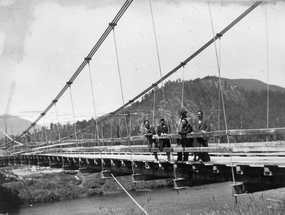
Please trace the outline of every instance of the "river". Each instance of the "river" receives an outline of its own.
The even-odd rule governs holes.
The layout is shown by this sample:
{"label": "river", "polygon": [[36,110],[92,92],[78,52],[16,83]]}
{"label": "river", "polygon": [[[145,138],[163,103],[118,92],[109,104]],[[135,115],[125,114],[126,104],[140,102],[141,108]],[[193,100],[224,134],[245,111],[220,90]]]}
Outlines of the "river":
{"label": "river", "polygon": [[[231,193],[231,182],[226,182],[224,183],[220,183],[190,187],[186,189],[183,189],[178,192],[169,187],[170,188],[161,188],[152,190],[138,191],[131,191],[130,194],[147,213],[152,215],[154,214],[163,215],[172,214],[170,215],[180,214],[178,215],[186,214],[198,214],[209,211],[211,208],[215,208],[219,205],[225,203],[229,205],[234,205],[235,200]],[[69,215],[78,214],[83,215],[96,214],[100,215],[113,214],[119,215],[124,214],[144,214],[125,192],[120,193],[108,194],[103,196],[74,199],[56,202],[52,203],[38,204],[22,207],[17,214],[16,212],[14,215],[56,215],[54,214]]]}
{"label": "river", "polygon": [[[226,210],[221,211],[221,214],[233,214],[231,209],[235,204],[235,199],[232,195],[232,182],[225,182],[223,183],[219,183],[190,187],[186,189],[179,190],[178,192],[169,187],[142,191],[131,191],[130,194],[149,215],[205,215],[212,214],[215,210],[218,215],[221,209],[226,208]],[[51,203],[37,204],[23,207],[17,212],[12,215],[72,215],[76,214],[85,215],[91,214],[102,215],[134,215],[145,214],[131,199],[126,193],[122,192],[120,193],[103,195],[103,196],[73,199]],[[244,211],[242,214],[251,210],[245,205],[249,204],[258,206],[257,208],[258,212],[268,209],[268,206],[281,199],[285,194],[285,188],[279,188],[281,189],[271,190],[238,196],[237,201]],[[253,209],[250,214],[256,214]],[[281,211],[285,212],[283,205]],[[281,214],[279,212],[275,214]]]}

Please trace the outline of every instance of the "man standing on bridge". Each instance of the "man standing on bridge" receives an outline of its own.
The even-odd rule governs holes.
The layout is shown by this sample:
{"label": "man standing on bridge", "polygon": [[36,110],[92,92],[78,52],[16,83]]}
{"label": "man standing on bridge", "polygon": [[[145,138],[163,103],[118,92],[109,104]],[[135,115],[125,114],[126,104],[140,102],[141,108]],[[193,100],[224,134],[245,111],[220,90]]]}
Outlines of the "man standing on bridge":
{"label": "man standing on bridge", "polygon": [[[183,151],[185,150],[185,147],[193,147],[193,139],[191,138],[187,138],[187,134],[192,132],[193,131],[192,126],[188,122],[186,118],[182,118],[181,121],[182,125],[180,131],[177,133],[181,135],[181,146],[183,147]],[[189,152],[179,152],[177,154],[178,156],[177,161],[187,162],[188,160]],[[183,160],[182,158],[183,156]]]}
{"label": "man standing on bridge", "polygon": [[[159,139],[159,147],[160,151],[163,151],[164,146],[165,147],[169,147],[170,149],[171,145],[170,140],[169,138],[166,138],[167,134],[169,134],[169,128],[167,124],[166,123],[164,118],[163,118],[160,120],[160,124],[157,128],[157,133],[159,137],[166,137],[164,138]],[[171,162],[170,153],[171,152],[166,152],[167,156],[167,161],[170,162]]]}
{"label": "man standing on bridge", "polygon": [[[146,119],[144,122],[143,133],[147,139],[148,141],[148,146],[151,151],[151,148],[158,148],[157,141],[156,139],[153,139],[153,135],[157,134],[156,133],[154,127],[151,126],[149,122],[150,121]],[[153,153],[155,157],[155,161],[153,162],[157,163],[159,162],[157,152],[153,152]]]}
{"label": "man standing on bridge", "polygon": [[[202,111],[198,111],[197,113],[198,119],[195,123],[195,132],[200,132],[203,134],[210,131],[210,124],[207,120],[203,118],[203,113]],[[206,137],[199,137],[196,139],[199,147],[208,147],[208,138]],[[210,157],[208,153],[209,152],[200,152],[198,153],[199,159],[199,161],[206,161],[204,162],[210,161]]]}
{"label": "man standing on bridge", "polygon": [[[190,123],[189,124],[190,119],[187,115],[187,111],[185,109],[181,109],[183,110],[179,111],[180,118],[177,129],[177,133],[181,135],[181,139],[177,139],[177,144],[183,147],[183,151],[184,151],[185,147],[193,147],[193,143],[194,139],[186,138],[187,137],[187,133],[189,133],[193,132],[193,129]],[[177,161],[179,162],[188,161],[189,152],[179,152],[177,154]]]}

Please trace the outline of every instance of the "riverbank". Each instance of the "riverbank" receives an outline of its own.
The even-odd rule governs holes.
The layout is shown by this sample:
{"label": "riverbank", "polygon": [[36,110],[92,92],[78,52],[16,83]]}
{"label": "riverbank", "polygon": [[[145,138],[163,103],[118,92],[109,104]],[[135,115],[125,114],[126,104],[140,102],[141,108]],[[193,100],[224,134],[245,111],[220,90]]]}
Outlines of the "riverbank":
{"label": "riverbank", "polygon": [[[2,186],[12,190],[16,190],[21,201],[25,203],[30,203],[34,202],[38,203],[59,201],[66,199],[77,198],[91,196],[99,196],[122,191],[121,187],[111,178],[102,179],[100,173],[81,173],[77,171],[62,171],[61,169],[41,168],[37,169],[33,167],[30,169],[26,167],[19,167],[15,168],[9,167],[1,170],[7,173],[6,174],[10,180],[2,182]],[[130,176],[117,177],[117,180],[123,185],[126,190],[142,190],[171,185],[172,180],[168,179],[161,180],[149,181],[142,183],[132,183]]]}

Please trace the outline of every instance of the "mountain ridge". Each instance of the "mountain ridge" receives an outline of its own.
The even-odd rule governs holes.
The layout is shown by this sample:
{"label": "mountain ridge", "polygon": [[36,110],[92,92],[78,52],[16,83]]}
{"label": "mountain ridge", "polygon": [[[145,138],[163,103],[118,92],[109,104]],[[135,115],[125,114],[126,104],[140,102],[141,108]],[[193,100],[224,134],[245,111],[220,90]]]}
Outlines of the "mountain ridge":
{"label": "mountain ridge", "polygon": [[[21,118],[22,117],[15,116],[8,114],[4,114],[0,116],[0,128],[6,133],[10,136],[13,135],[17,135],[21,133],[29,127],[32,123],[31,121]],[[4,135],[1,131],[0,133],[0,138],[3,138],[4,136]],[[41,128],[41,126],[37,126],[36,124],[36,128]]]}
{"label": "mountain ridge", "polygon": [[[267,90],[267,84],[263,82],[256,79],[231,79],[223,78],[233,85],[239,86],[239,87],[244,89],[247,90],[254,90],[256,91]],[[275,85],[269,84],[269,90],[276,92],[278,91],[285,92],[285,88]]]}
{"label": "mountain ridge", "polygon": [[[143,96],[141,100],[134,103],[131,108],[126,109],[127,114],[133,111],[140,114],[128,118],[127,120],[132,120],[133,129],[132,134],[135,135],[139,134],[140,125],[144,119],[153,119],[153,100],[155,97],[155,122],[151,122],[156,126],[160,118],[167,117],[167,121],[173,126],[172,131],[176,131],[176,122],[179,121],[179,112],[183,104],[184,108],[188,110],[188,114],[191,119],[193,124],[197,110],[203,110],[208,119],[211,121],[212,130],[225,129],[225,123],[222,117],[223,108],[219,94],[219,78],[215,76],[207,76],[201,79],[187,80],[183,81],[180,79],[165,82],[163,93],[161,88],[153,89]],[[267,102],[267,84],[255,79],[233,79],[221,78],[222,89],[224,97],[225,109],[227,117],[228,129],[253,128],[266,128]],[[285,110],[281,107],[285,107],[285,88],[273,85],[269,85],[270,93],[270,118],[269,127],[285,127]],[[33,122],[11,115],[2,115],[0,118],[0,127],[5,132],[5,119],[7,123],[7,135],[11,134],[16,135],[21,133],[30,126]],[[123,136],[126,131],[122,131],[126,128],[121,122],[126,122],[117,117],[115,124],[111,118],[101,123],[100,126],[106,136],[116,133],[117,137]],[[61,125],[62,136],[74,133],[72,125]],[[87,124],[93,124],[92,119],[88,120],[78,121],[76,125],[78,129],[84,129]],[[90,133],[95,133],[94,128],[84,135],[87,137]],[[53,128],[50,128],[51,134],[48,136],[53,136],[57,131],[52,132]],[[109,131],[112,127],[118,129],[112,132]],[[184,94],[183,96],[181,88],[184,84]],[[222,113],[218,120],[218,112]],[[0,138],[4,136],[1,131],[0,133]],[[114,125],[110,126],[111,122]],[[36,127],[41,129],[41,126]]]}

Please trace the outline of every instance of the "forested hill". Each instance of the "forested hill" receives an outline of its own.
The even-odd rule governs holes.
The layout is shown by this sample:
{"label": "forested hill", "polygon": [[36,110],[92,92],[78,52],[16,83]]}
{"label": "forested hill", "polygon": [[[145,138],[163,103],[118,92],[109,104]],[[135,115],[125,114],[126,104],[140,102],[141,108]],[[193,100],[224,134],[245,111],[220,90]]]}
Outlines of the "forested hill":
{"label": "forested hill", "polygon": [[[258,80],[254,79],[225,79],[228,83],[234,86],[237,86],[246,90],[254,90],[256,91],[267,90],[267,84],[264,83]],[[285,92],[285,88],[283,88],[279,86],[274,85],[270,85],[270,90],[276,92],[276,91]]]}
{"label": "forested hill", "polygon": [[[183,83],[181,80],[173,81],[169,81],[164,84],[164,99],[161,87],[155,91],[155,97],[154,96],[154,90],[143,97],[142,101],[136,103],[133,107],[133,111],[146,114],[141,118],[147,118],[152,119],[152,112],[155,98],[155,125],[161,117],[166,117],[168,121],[172,124],[174,129],[179,117],[178,113],[182,105],[182,99],[186,110],[192,120],[196,119],[196,112],[201,109],[204,113],[205,117],[209,119],[212,125],[212,130],[225,129],[225,123],[222,99],[219,95],[219,81],[217,77],[208,77],[201,79],[184,81],[184,92],[182,97],[182,87]],[[252,128],[267,128],[267,84],[253,79],[221,79],[224,104],[227,123],[229,129]],[[277,86],[270,86],[269,97],[269,127],[285,127],[285,89]],[[220,120],[217,119],[220,113]]]}
{"label": "forested hill", "polygon": [[[219,81],[217,77],[206,77],[201,79],[187,80],[183,82],[180,80],[165,82],[163,88],[158,88],[147,93],[143,98],[121,112],[114,115],[110,115],[107,119],[99,120],[95,123],[94,119],[85,120],[76,122],[77,131],[82,131],[77,138],[95,138],[99,133],[99,138],[124,137],[128,135],[131,127],[131,136],[139,135],[141,126],[145,119],[149,119],[152,125],[157,126],[160,118],[165,118],[171,127],[171,133],[175,133],[179,119],[179,115],[182,105],[182,101],[190,119],[190,123],[193,124],[198,110],[203,110],[205,117],[211,122],[211,130],[225,130],[224,107],[227,121],[227,125],[229,129],[267,128],[267,110],[269,110],[269,128],[285,127],[285,89],[277,86],[270,86],[269,97],[267,97],[267,85],[260,81],[248,79],[238,79],[234,80],[228,79],[221,79],[222,89],[221,91],[223,96],[219,96]],[[58,124],[52,124],[47,128],[44,127],[35,129],[35,134],[27,134],[31,136],[23,140],[34,141],[57,140],[61,137],[69,137],[74,138],[74,126],[69,123],[64,125]],[[184,84],[184,92],[182,96],[182,87]],[[269,98],[269,107],[267,104],[267,98]],[[94,128],[97,123],[99,128]],[[3,138],[0,143],[4,141]]]}

